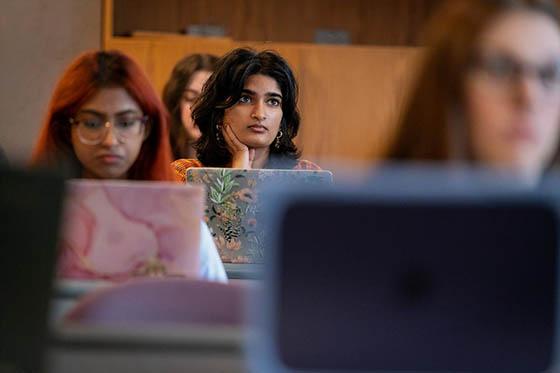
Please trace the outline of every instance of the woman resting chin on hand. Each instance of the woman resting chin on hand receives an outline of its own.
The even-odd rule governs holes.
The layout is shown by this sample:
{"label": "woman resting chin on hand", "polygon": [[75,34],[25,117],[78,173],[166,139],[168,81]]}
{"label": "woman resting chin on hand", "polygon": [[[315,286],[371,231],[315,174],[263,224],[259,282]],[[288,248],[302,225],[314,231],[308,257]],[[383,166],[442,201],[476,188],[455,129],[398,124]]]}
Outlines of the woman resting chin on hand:
{"label": "woman resting chin on hand", "polygon": [[240,48],[232,51],[219,60],[215,71],[205,85],[202,93],[192,110],[192,117],[201,132],[201,137],[195,146],[198,159],[181,159],[172,163],[180,177],[184,180],[186,169],[192,167],[224,167],[248,169],[274,168],[279,169],[302,169],[319,170],[318,166],[311,162],[300,159],[300,153],[293,141],[298,132],[300,124],[300,116],[297,107],[297,85],[292,70],[284,59],[276,53],[271,51],[256,52],[250,49]]}

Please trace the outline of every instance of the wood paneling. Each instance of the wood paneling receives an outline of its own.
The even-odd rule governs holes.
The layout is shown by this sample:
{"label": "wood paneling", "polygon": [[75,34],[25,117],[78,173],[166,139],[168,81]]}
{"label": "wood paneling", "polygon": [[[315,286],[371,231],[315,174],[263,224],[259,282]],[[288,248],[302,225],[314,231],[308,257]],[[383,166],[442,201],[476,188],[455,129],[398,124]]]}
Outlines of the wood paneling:
{"label": "wood paneling", "polygon": [[126,34],[139,30],[179,32],[192,24],[210,24],[223,26],[229,37],[239,41],[248,41],[253,40],[279,42],[313,42],[316,28],[348,30],[352,44],[390,45],[415,45],[419,31],[427,18],[433,10],[442,0],[286,0],[282,1],[258,0],[114,0],[114,30],[116,34]]}
{"label": "wood paneling", "polygon": [[283,55],[293,68],[300,87],[300,106],[303,120],[300,134],[296,140],[306,158],[321,163],[334,159],[343,159],[369,161],[381,155],[394,132],[394,119],[407,86],[411,72],[420,52],[420,48],[337,46],[287,43],[236,42],[225,38],[219,39],[142,34],[131,38],[113,38],[105,47],[119,49],[134,57],[146,70],[156,89],[161,92],[175,62],[187,53],[206,52],[222,54],[235,47],[247,45],[260,49],[274,49]]}

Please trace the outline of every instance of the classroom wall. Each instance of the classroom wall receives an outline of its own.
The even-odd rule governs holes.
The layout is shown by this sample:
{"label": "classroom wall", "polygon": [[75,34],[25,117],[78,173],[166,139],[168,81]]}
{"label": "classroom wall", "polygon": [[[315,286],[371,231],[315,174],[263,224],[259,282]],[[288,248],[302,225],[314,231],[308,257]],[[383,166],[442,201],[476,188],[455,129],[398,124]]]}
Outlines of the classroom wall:
{"label": "classroom wall", "polygon": [[84,50],[101,47],[101,14],[102,0],[1,0],[0,11],[0,109],[1,116],[0,133],[0,144],[6,151],[11,162],[27,161],[38,133],[39,127],[56,80],[66,66],[76,55]]}
{"label": "classroom wall", "polygon": [[[113,38],[107,35],[103,47],[120,49],[136,58],[147,71],[156,89],[160,92],[175,62],[186,53],[205,52],[221,54],[237,46],[250,45],[261,49],[270,48],[279,50],[293,66],[301,87],[300,104],[303,116],[303,126],[296,142],[302,146],[306,157],[319,162],[332,157],[368,161],[380,155],[394,132],[393,118],[398,112],[399,101],[406,89],[419,49],[406,47],[344,46],[303,43],[266,43],[241,41],[228,38],[198,38],[168,35],[127,38]],[[28,160],[55,83],[65,67],[77,54],[88,49],[101,47],[101,31],[106,25],[101,18],[102,8],[112,2],[99,0],[61,0],[54,2],[43,0],[3,0],[0,18],[1,63],[0,108],[2,115],[0,130],[0,143],[6,150],[11,160]]]}
{"label": "classroom wall", "polygon": [[220,55],[236,47],[249,46],[259,49],[274,49],[283,55],[293,68],[300,87],[300,98],[299,105],[302,115],[302,126],[295,143],[303,150],[303,157],[321,164],[334,160],[369,162],[378,159],[383,155],[395,132],[395,122],[421,52],[420,48],[404,47],[342,46],[295,43],[267,43],[234,41],[227,38],[209,38],[143,33],[130,38],[110,38],[104,46],[109,49],[118,49],[132,56],[144,68],[157,91],[161,93],[175,63],[187,53],[213,53]]}
{"label": "classroom wall", "polygon": [[309,43],[314,41],[316,29],[344,30],[348,32],[352,44],[362,44],[392,46],[411,46],[417,44],[420,29],[436,7],[444,0],[286,0],[280,1],[260,0],[114,0],[114,29],[117,36],[139,30],[174,32],[184,31],[189,25],[200,24],[221,25],[225,30],[227,36],[240,41],[302,42]]}
{"label": "classroom wall", "polygon": [[[294,10],[307,16],[307,21],[316,22],[321,18],[336,19],[333,9],[344,3],[338,0],[328,0],[330,8],[315,0],[288,1],[284,7],[274,8],[273,2],[256,2],[252,0],[232,0],[238,7],[215,0],[208,0],[207,7],[197,0],[162,0],[157,7],[144,0],[134,1],[134,13],[130,0],[105,0],[104,48],[118,49],[134,57],[146,71],[156,90],[160,93],[175,63],[185,55],[195,53],[211,53],[221,55],[236,47],[250,46],[259,50],[274,49],[281,53],[292,66],[300,87],[300,108],[302,115],[302,126],[295,143],[303,150],[303,157],[324,165],[334,161],[368,163],[382,158],[395,133],[397,119],[423,49],[415,46],[398,46],[393,36],[392,46],[369,45],[335,45],[300,42],[273,42],[247,38],[259,30],[269,30],[269,21],[273,22],[273,16],[285,20],[276,26],[284,29],[279,35],[290,28],[293,36],[306,34],[306,30],[297,23],[301,15],[292,14],[292,21],[286,15]],[[402,43],[419,27],[410,27],[411,20],[425,18],[428,10],[440,0],[417,0],[375,1],[345,0],[344,4],[349,8],[361,10],[350,17],[357,23],[363,22],[362,12],[375,10],[375,17],[387,24],[390,17],[397,24],[408,24],[407,31],[401,34]],[[249,34],[226,37],[199,37],[166,32],[157,25],[171,24],[189,15],[201,20],[219,19],[224,12],[231,15],[232,22],[246,30],[252,27],[247,22],[259,22]],[[116,27],[124,22],[140,22],[129,30],[149,30],[133,32],[129,37],[118,37]],[[372,21],[361,25],[376,35],[389,35],[375,29],[380,23]],[[319,16],[313,19],[309,18],[311,13]]]}

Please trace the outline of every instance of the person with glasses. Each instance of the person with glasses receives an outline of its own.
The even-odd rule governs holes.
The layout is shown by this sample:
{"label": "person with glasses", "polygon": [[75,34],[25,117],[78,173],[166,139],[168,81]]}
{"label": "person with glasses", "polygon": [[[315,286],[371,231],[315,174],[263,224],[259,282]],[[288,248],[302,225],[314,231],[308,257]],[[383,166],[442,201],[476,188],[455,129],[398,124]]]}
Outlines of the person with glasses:
{"label": "person with glasses", "polygon": [[192,112],[191,110],[192,106],[201,93],[204,85],[214,70],[218,57],[208,54],[193,54],[185,57],[178,62],[173,69],[169,79],[164,87],[163,94],[163,101],[171,116],[170,135],[170,140],[174,159],[187,158],[194,158],[196,154],[193,145],[200,137],[201,134],[199,129],[194,123],[191,116]]}
{"label": "person with glasses", "polygon": [[78,57],[66,70],[56,86],[32,158],[32,163],[65,169],[71,177],[80,178],[147,180],[175,181],[174,171],[168,166],[171,158],[165,109],[142,70],[133,60],[119,52],[108,52],[97,51],[86,53]]}
{"label": "person with glasses", "polygon": [[[171,164],[171,153],[169,141],[167,115],[164,107],[143,71],[131,58],[117,51],[93,51],[82,54],[65,71],[56,86],[31,161],[32,165],[46,166],[65,171],[73,178],[142,180],[153,181],[178,181]],[[207,226],[201,221],[200,263],[201,277],[221,281],[226,280],[226,274]]]}
{"label": "person with glasses", "polygon": [[419,74],[402,113],[395,138],[388,151],[388,159],[398,161],[459,161],[496,169],[513,171],[530,182],[536,182],[544,172],[559,160],[560,100],[560,30],[557,10],[553,1],[533,0],[457,0],[444,3],[428,25],[425,36],[428,48],[419,69]]}

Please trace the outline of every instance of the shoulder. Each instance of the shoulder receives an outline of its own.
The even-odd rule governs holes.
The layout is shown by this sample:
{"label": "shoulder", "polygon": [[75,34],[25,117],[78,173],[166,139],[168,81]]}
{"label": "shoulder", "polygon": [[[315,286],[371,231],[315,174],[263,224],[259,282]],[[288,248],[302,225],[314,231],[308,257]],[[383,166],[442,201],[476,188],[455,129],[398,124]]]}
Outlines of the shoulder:
{"label": "shoulder", "polygon": [[198,168],[203,167],[202,163],[199,160],[195,159],[178,159],[171,163],[172,166],[175,172],[177,177],[182,181],[184,182],[185,181],[185,177],[186,171],[188,168]]}
{"label": "shoulder", "polygon": [[204,222],[201,222],[199,258],[200,262],[199,261],[200,270],[199,274],[201,278],[212,281],[223,282],[227,282],[227,275],[224,267],[218,252],[213,238],[207,226]]}
{"label": "shoulder", "polygon": [[306,160],[298,160],[298,161],[294,167],[292,168],[295,170],[321,170],[321,168],[316,164],[310,161]]}

